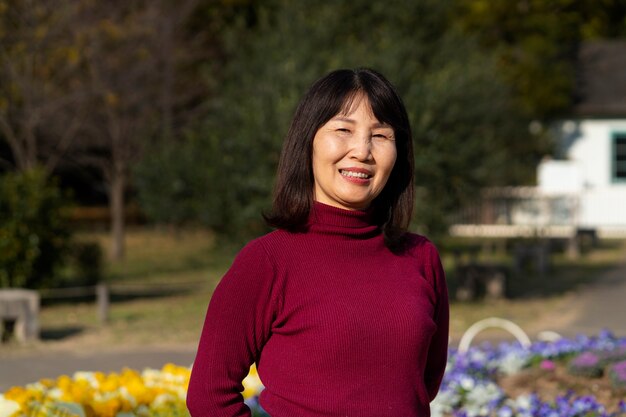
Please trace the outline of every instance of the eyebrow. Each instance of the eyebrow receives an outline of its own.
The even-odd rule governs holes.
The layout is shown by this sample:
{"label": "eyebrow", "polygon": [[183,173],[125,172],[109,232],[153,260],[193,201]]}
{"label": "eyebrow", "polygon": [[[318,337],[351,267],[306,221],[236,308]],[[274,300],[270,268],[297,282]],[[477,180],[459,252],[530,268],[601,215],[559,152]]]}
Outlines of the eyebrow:
{"label": "eyebrow", "polygon": [[[331,119],[331,120],[335,121],[339,121],[346,122],[352,124],[356,124],[356,121],[350,118],[341,116],[337,116]],[[386,123],[377,122],[371,127],[376,128],[391,128],[393,127]]]}

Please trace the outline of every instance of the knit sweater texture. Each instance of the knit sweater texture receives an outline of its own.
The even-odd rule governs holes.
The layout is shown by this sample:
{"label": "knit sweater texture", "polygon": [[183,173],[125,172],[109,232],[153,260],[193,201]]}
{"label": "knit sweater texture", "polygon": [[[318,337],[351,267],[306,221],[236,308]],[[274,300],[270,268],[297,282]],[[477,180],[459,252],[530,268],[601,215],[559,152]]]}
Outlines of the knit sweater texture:
{"label": "knit sweater texture", "polygon": [[261,406],[273,417],[422,417],[430,415],[429,404],[438,391],[446,364],[448,337],[448,298],[444,274],[438,254],[433,244],[422,236],[411,234],[408,249],[400,254],[393,254],[385,245],[380,229],[366,211],[351,211],[315,203],[306,232],[298,233],[277,230],[251,242],[243,248],[215,290],[208,307],[188,390],[187,404],[192,417],[247,417],[251,415],[240,394],[243,380],[254,361],[265,388],[260,397]]}

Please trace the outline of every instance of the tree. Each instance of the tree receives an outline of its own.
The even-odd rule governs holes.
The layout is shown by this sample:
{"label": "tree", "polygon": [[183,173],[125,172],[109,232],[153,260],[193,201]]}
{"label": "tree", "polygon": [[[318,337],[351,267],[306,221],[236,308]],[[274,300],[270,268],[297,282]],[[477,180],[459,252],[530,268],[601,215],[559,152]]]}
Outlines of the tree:
{"label": "tree", "polygon": [[77,136],[83,114],[79,104],[85,97],[85,92],[82,88],[80,74],[82,70],[81,42],[73,28],[80,7],[74,2],[63,0],[34,1],[30,0],[2,0],[0,4],[0,101],[0,137],[8,143],[12,157],[0,156],[0,161],[4,167],[25,172],[41,165],[48,173],[52,172]]}
{"label": "tree", "polygon": [[550,0],[523,0],[514,2],[503,0],[459,0],[455,21],[467,32],[479,38],[481,45],[495,51],[498,61],[498,68],[513,91],[519,108],[528,118],[543,121],[549,121],[566,113],[573,103],[576,77],[576,61],[580,43],[586,39],[626,37],[626,3],[622,0]]}
{"label": "tree", "polygon": [[[446,222],[446,217],[481,187],[513,177],[519,178],[527,168],[518,166],[507,145],[512,141],[531,143],[525,126],[512,111],[508,88],[499,80],[494,58],[480,49],[473,39],[457,32],[451,22],[453,2],[429,0],[417,2],[393,0],[381,4],[364,0],[315,4],[277,0],[255,8],[251,27],[248,18],[223,33],[228,60],[217,82],[221,89],[207,103],[207,121],[198,128],[193,146],[213,150],[212,171],[220,174],[206,182],[206,192],[195,198],[212,202],[219,212],[207,223],[229,235],[254,234],[260,232],[259,212],[268,207],[274,173],[282,141],[297,101],[312,81],[334,68],[368,66],[380,70],[395,83],[405,100],[414,130],[418,168],[417,181],[424,193],[424,200],[418,201],[420,215],[417,221],[433,230]],[[171,172],[172,182],[183,177]]]}
{"label": "tree", "polygon": [[583,39],[589,39],[626,38],[626,2],[623,0],[604,0],[598,1],[590,0],[586,0],[581,2],[584,17],[581,32]]}
{"label": "tree", "polygon": [[111,216],[112,246],[112,259],[121,259],[124,254],[124,219],[125,195],[129,187],[132,167],[140,161],[147,147],[158,140],[166,142],[171,139],[177,127],[176,107],[197,94],[198,88],[192,89],[187,79],[187,85],[184,89],[175,77],[181,61],[182,49],[179,33],[180,27],[193,9],[196,1],[190,0],[176,4],[166,0],[151,2],[135,0],[106,2],[94,4],[84,14],[83,34],[87,40],[86,57],[88,70],[87,81],[91,89],[90,112],[82,132],[84,140],[73,156],[78,163],[93,166],[100,170],[107,184]]}

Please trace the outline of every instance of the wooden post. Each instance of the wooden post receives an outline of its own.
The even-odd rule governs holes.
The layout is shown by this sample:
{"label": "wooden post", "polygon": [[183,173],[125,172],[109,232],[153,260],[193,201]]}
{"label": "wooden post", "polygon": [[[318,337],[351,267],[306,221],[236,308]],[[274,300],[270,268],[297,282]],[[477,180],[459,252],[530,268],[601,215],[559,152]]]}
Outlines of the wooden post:
{"label": "wooden post", "polygon": [[568,259],[570,259],[574,260],[579,259],[581,250],[580,249],[580,242],[579,238],[577,234],[575,234],[567,239],[567,247],[566,252]]}
{"label": "wooden post", "polygon": [[98,319],[101,325],[108,323],[109,319],[109,306],[110,304],[108,287],[103,283],[99,283],[96,287],[97,304],[98,314]]}

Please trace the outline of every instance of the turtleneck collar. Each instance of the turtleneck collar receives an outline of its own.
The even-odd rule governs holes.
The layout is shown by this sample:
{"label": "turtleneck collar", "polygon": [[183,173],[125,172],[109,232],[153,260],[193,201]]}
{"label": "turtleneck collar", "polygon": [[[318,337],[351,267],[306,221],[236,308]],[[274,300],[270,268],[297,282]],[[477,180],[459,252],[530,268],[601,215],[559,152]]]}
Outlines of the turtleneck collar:
{"label": "turtleneck collar", "polygon": [[315,201],[310,213],[308,223],[309,231],[326,233],[331,234],[339,234],[361,238],[379,234],[380,228],[375,224],[373,214],[370,210],[366,211],[362,210],[348,210],[328,205]]}

